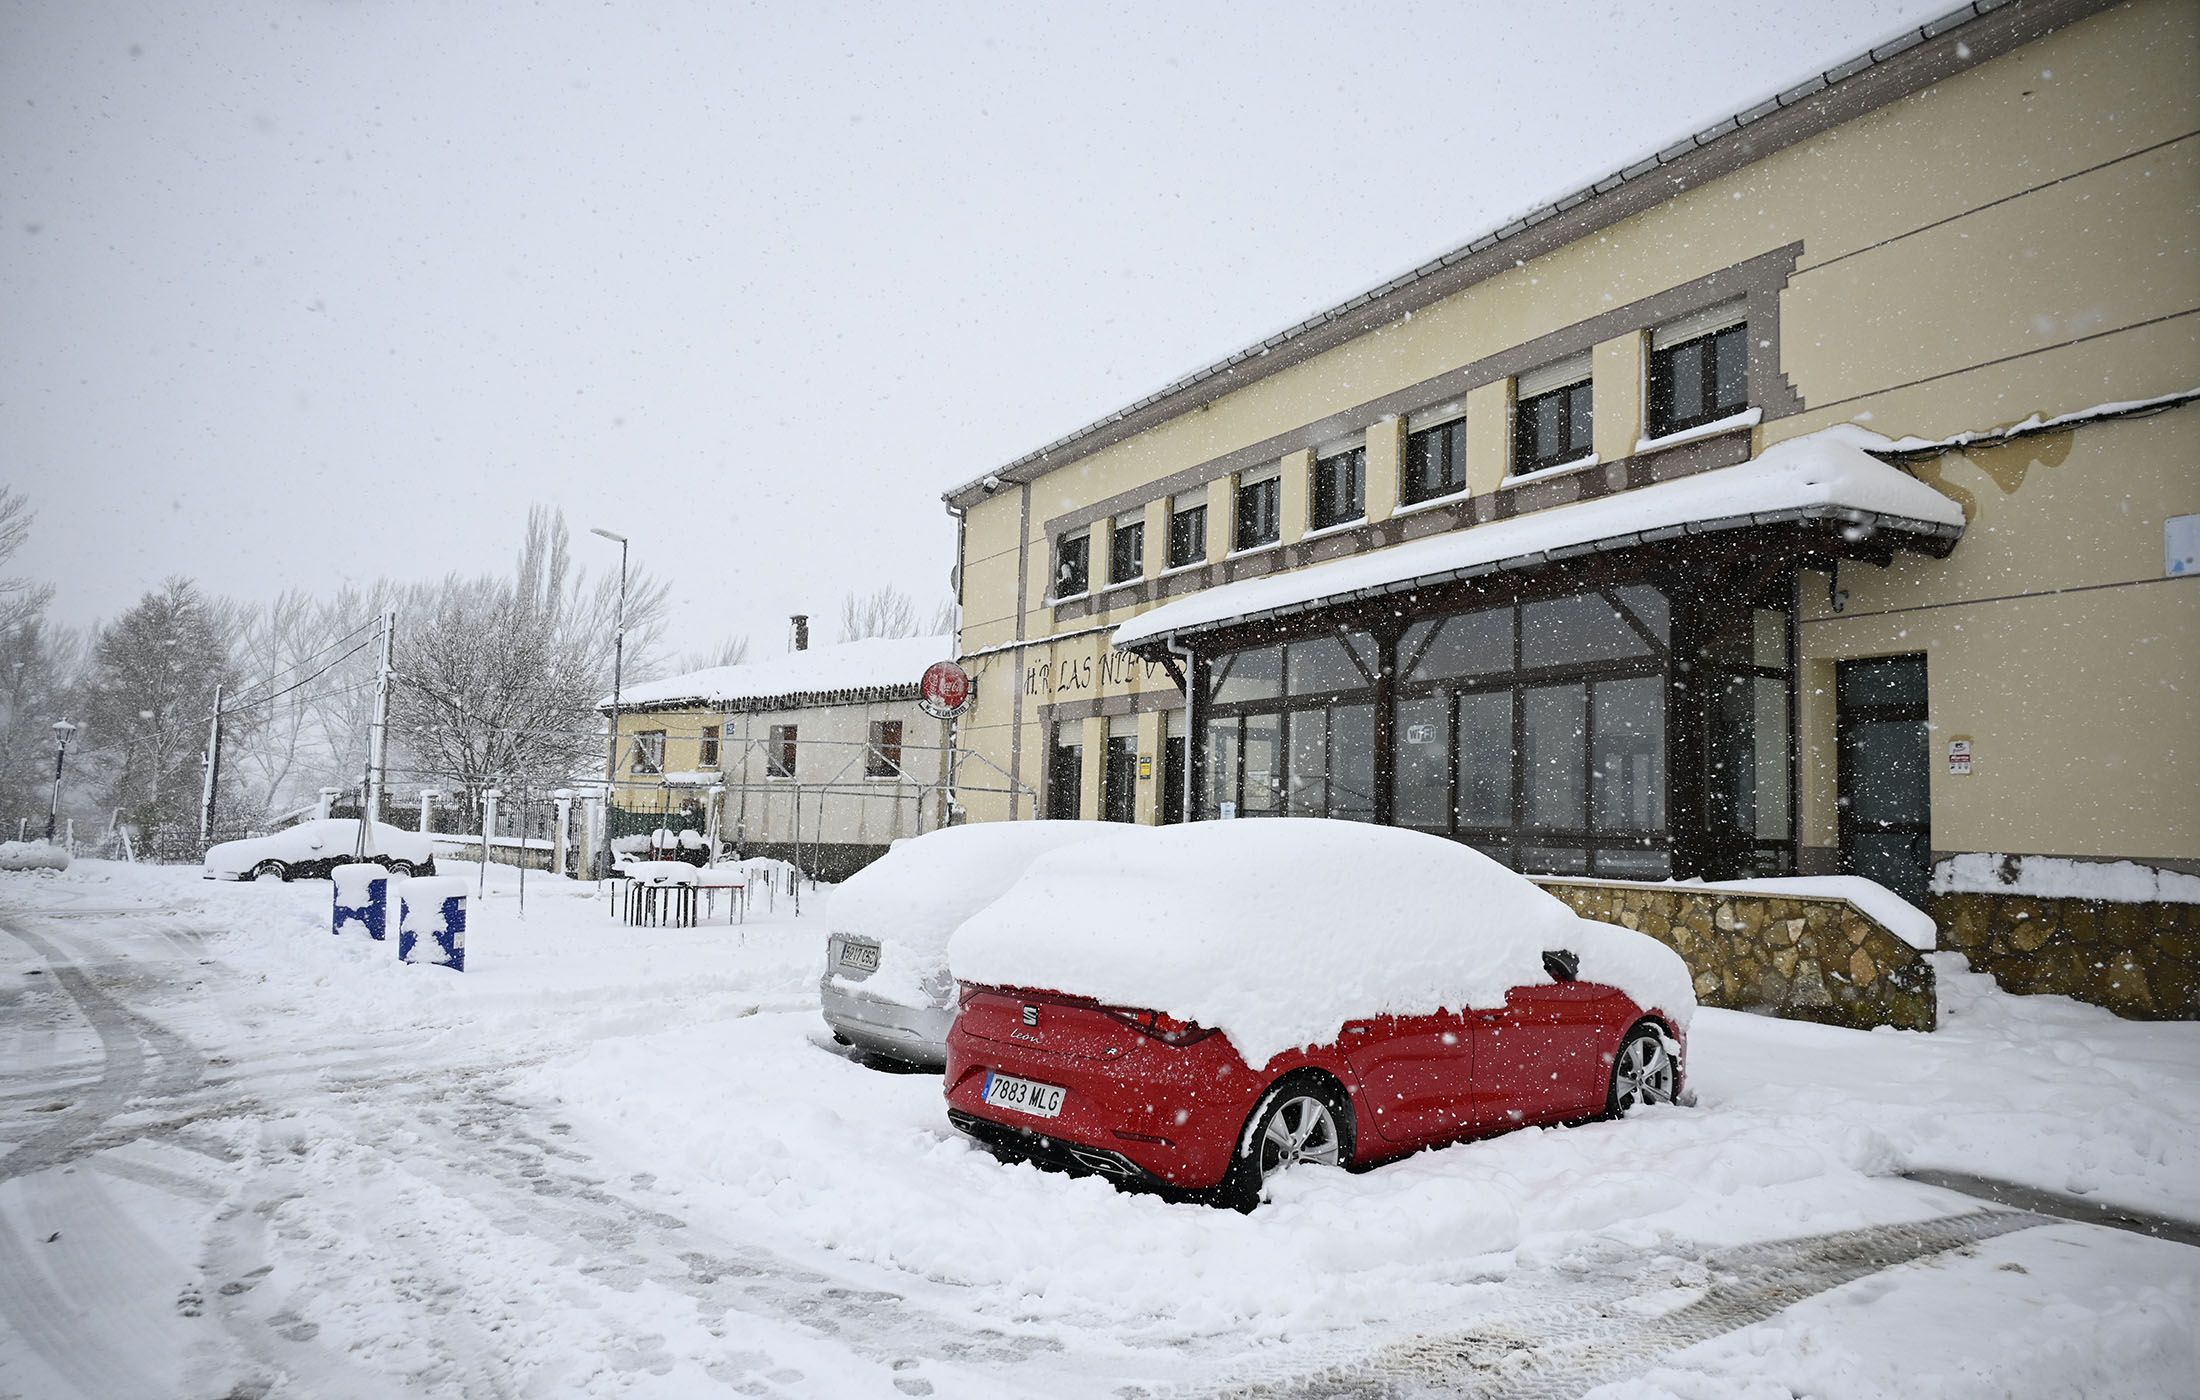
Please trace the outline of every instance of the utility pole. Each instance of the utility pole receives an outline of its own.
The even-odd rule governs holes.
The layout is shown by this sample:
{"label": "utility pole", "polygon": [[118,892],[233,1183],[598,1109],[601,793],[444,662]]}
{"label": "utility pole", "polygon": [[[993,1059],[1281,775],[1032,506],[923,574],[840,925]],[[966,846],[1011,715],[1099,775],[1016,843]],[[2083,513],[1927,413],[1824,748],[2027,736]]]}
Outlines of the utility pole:
{"label": "utility pole", "polygon": [[600,527],[591,527],[591,533],[618,544],[620,549],[620,582],[614,632],[614,682],[609,720],[609,739],[603,812],[603,839],[599,858],[603,875],[611,874],[610,857],[612,816],[619,745],[619,724],[623,678],[623,646],[628,573],[627,566],[629,543],[627,537]]}
{"label": "utility pole", "polygon": [[[385,758],[389,695],[393,672],[395,610],[384,612],[376,695],[369,739],[368,767],[364,789],[365,805],[364,822],[378,821],[385,775]],[[362,841],[367,827],[361,825]],[[367,854],[363,847],[359,855]]]}
{"label": "utility pole", "polygon": [[223,706],[224,686],[216,684],[205,765],[205,778],[203,787],[199,836],[202,845],[210,840],[215,817],[220,769],[223,728]]}

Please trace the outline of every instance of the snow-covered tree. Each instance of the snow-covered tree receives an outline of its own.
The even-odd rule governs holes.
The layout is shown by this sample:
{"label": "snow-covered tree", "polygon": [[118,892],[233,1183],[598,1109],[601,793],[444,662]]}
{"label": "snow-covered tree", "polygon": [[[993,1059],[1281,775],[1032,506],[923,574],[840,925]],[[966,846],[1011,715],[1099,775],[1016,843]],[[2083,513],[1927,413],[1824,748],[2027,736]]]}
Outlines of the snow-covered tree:
{"label": "snow-covered tree", "polygon": [[840,640],[845,642],[871,638],[904,638],[948,632],[954,630],[954,608],[952,603],[942,602],[932,609],[928,621],[913,598],[897,585],[887,584],[868,592],[852,592],[844,597],[841,609]]}
{"label": "snow-covered tree", "polygon": [[142,848],[170,858],[196,840],[202,795],[202,760],[217,686],[236,692],[241,681],[231,655],[233,624],[227,605],[208,598],[188,579],[173,577],[114,622],[99,629],[93,642],[81,702],[80,750],[95,770],[94,786],[105,806],[121,808],[122,818],[139,832]]}
{"label": "snow-covered tree", "polygon": [[680,674],[741,664],[747,660],[750,648],[749,637],[742,635],[724,638],[714,647],[687,653],[672,662],[670,668],[673,673]]}

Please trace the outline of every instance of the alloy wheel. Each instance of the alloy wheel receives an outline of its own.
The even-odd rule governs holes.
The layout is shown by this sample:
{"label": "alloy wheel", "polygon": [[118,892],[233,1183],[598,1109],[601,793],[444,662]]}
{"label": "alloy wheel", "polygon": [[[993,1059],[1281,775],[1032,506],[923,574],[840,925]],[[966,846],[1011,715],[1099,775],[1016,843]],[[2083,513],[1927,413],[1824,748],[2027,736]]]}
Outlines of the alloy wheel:
{"label": "alloy wheel", "polygon": [[1642,1104],[1672,1103],[1675,1097],[1676,1067],[1661,1035],[1646,1031],[1632,1036],[1623,1047],[1614,1067],[1613,1106],[1617,1112],[1624,1113]]}
{"label": "alloy wheel", "polygon": [[1301,1093],[1283,1100],[1271,1112],[1259,1143],[1258,1156],[1260,1179],[1264,1182],[1276,1173],[1300,1162],[1341,1165],[1341,1137],[1332,1108],[1317,1096]]}

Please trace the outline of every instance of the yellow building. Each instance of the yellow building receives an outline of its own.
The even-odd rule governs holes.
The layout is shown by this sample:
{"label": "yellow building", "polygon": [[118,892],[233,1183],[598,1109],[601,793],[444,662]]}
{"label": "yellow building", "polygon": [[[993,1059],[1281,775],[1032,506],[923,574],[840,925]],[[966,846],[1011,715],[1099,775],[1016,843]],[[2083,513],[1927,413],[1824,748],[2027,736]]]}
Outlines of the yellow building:
{"label": "yellow building", "polygon": [[1137,820],[1300,813],[1380,820],[1447,833],[1532,873],[1648,879],[1858,871],[1921,901],[1934,862],[1959,853],[2043,855],[2200,871],[2200,600],[2192,557],[2200,494],[2200,9],[2179,0],[2015,0],[1966,11],[1856,59],[954,489],[945,498],[960,522],[961,659],[978,684],[959,738],[1016,780],[968,803],[974,820],[1056,815]]}

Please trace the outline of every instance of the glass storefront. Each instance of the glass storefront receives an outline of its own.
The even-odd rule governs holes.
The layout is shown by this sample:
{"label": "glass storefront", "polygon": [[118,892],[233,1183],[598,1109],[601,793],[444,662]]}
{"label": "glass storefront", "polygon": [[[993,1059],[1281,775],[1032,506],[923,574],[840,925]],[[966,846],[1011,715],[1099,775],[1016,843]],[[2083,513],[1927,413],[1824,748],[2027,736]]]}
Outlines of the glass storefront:
{"label": "glass storefront", "polygon": [[[1407,615],[1374,632],[1338,627],[1203,657],[1199,666],[1200,818],[1308,815],[1395,823],[1453,837],[1525,871],[1660,879],[1682,868],[1769,874],[1793,868],[1790,619],[1785,608],[1755,608],[1711,619],[1706,608],[1678,609],[1668,591],[1643,581],[1478,605],[1439,615]],[[1701,801],[1675,798],[1675,772],[1700,782]],[[1702,830],[1673,831],[1676,811],[1700,814]],[[1692,698],[1684,687],[1698,673],[1707,684]]]}

